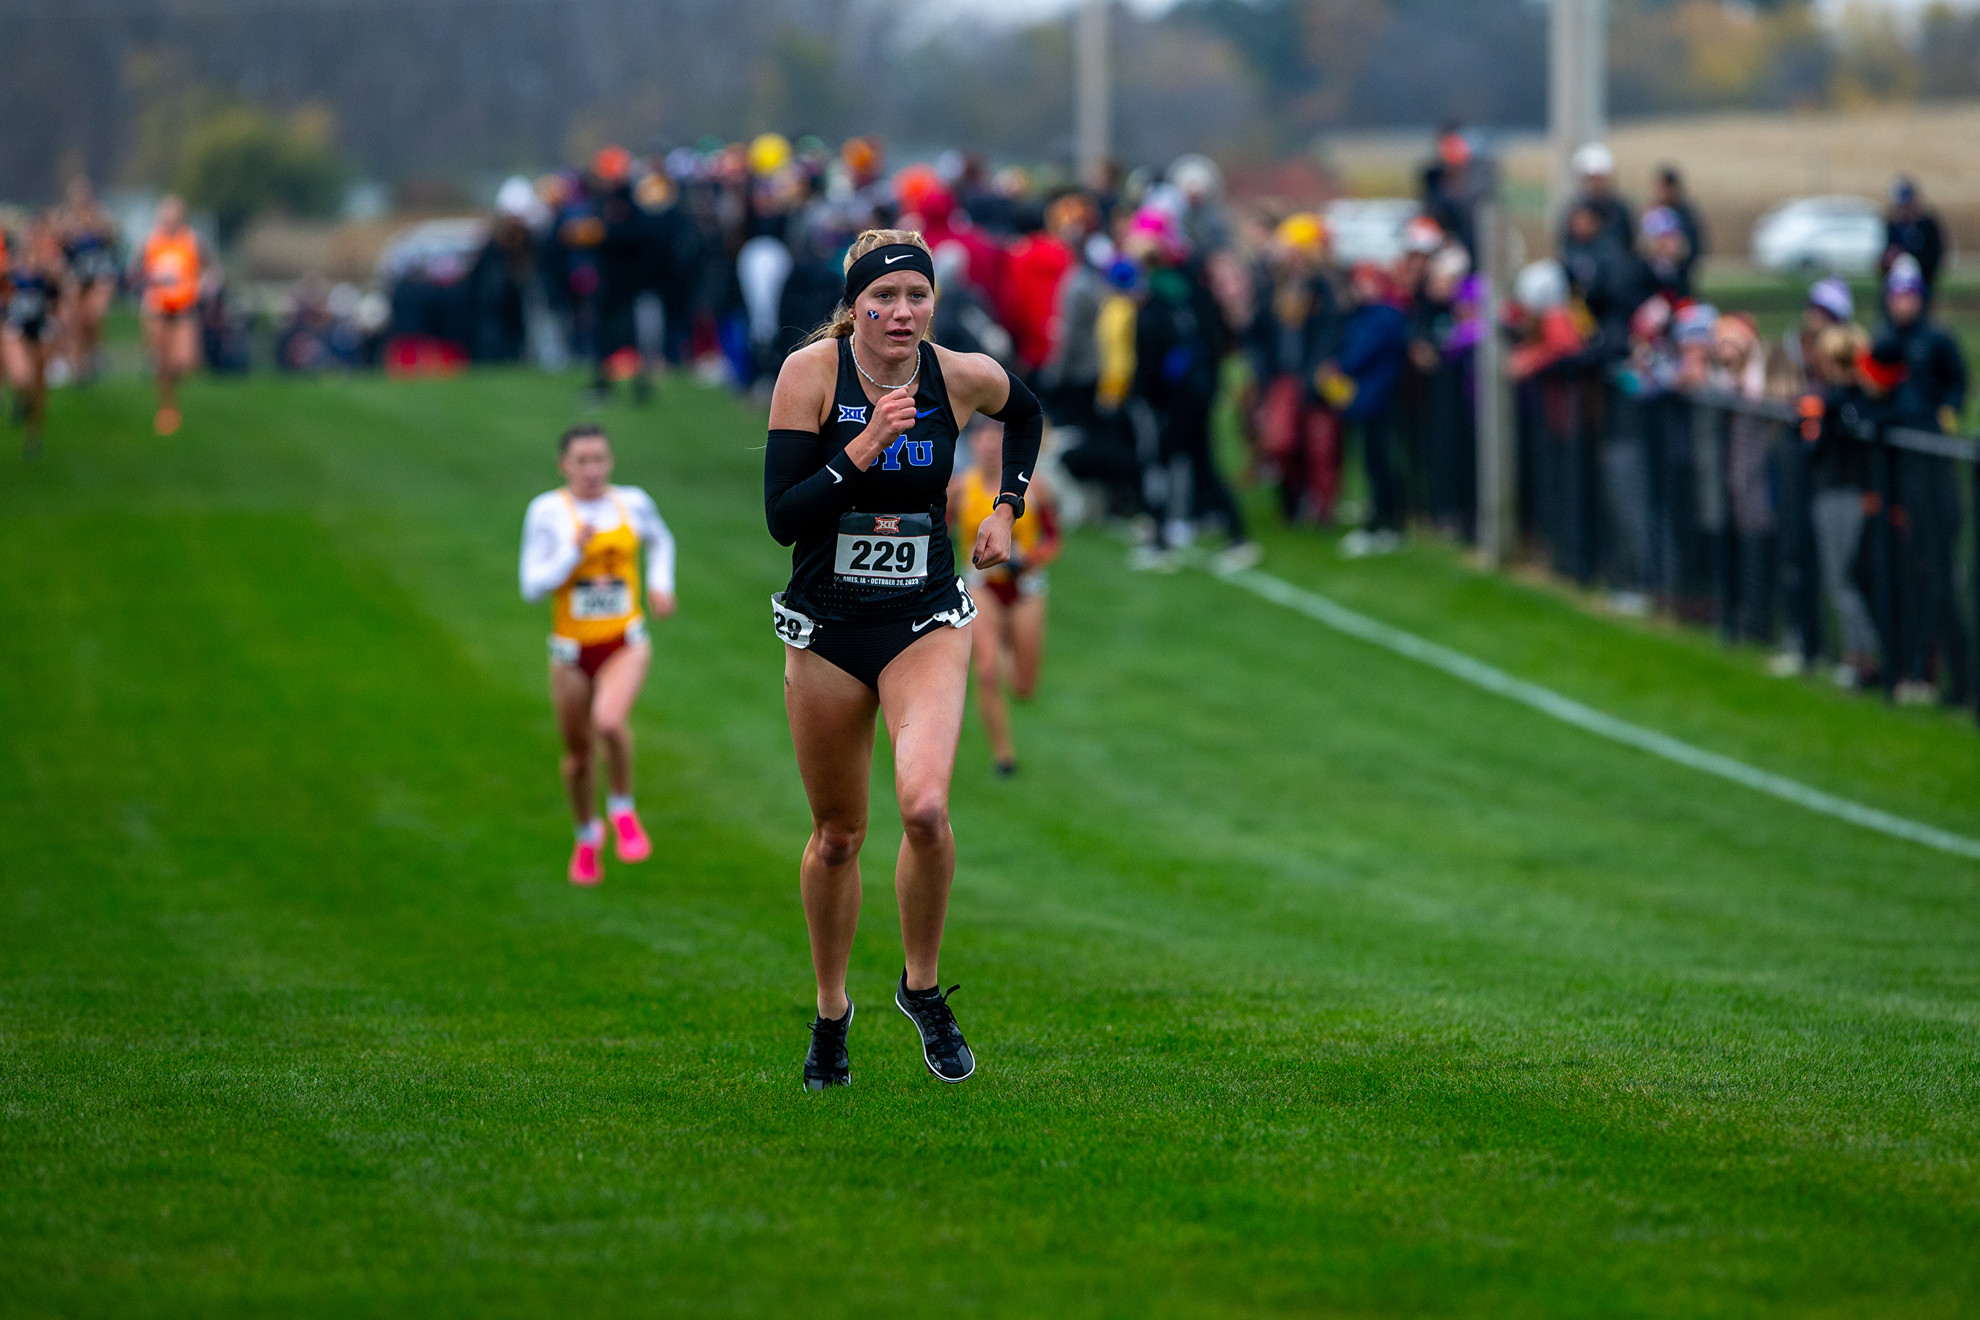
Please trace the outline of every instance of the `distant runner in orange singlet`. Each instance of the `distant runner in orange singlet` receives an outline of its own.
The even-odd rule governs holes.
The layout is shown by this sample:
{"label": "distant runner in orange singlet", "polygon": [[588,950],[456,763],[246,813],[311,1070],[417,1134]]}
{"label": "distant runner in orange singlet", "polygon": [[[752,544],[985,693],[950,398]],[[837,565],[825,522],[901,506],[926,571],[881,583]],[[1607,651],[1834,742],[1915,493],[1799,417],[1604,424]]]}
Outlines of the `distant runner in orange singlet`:
{"label": "distant runner in orange singlet", "polygon": [[145,336],[155,369],[159,403],[154,425],[158,436],[174,435],[182,424],[177,394],[179,378],[196,369],[199,346],[197,314],[202,266],[198,237],[186,222],[184,201],[169,194],[160,204],[155,225],[141,253],[138,272]]}

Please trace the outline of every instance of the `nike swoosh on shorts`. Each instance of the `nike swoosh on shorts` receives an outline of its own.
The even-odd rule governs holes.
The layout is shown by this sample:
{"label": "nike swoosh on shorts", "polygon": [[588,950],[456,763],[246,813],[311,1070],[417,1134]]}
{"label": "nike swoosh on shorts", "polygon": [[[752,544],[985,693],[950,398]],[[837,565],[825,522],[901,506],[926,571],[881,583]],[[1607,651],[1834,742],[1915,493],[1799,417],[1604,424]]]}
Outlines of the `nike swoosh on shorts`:
{"label": "nike swoosh on shorts", "polygon": [[918,634],[926,628],[940,621],[940,616],[936,616],[922,622],[911,625],[911,631]]}

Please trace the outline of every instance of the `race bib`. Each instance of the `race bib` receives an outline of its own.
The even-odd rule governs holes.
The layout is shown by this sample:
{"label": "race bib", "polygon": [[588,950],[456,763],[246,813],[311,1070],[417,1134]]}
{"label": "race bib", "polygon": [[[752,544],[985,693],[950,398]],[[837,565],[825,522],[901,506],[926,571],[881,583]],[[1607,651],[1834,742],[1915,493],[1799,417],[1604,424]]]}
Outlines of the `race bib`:
{"label": "race bib", "polygon": [[793,648],[801,650],[808,649],[811,645],[816,624],[811,618],[784,605],[782,592],[772,596],[774,627],[781,639]]}
{"label": "race bib", "polygon": [[933,528],[931,515],[926,512],[894,515],[848,512],[840,518],[834,573],[841,580],[907,585],[924,582],[928,576],[929,547]]}
{"label": "race bib", "polygon": [[573,582],[570,598],[570,616],[575,621],[594,621],[622,618],[633,613],[629,582],[619,578],[591,578]]}

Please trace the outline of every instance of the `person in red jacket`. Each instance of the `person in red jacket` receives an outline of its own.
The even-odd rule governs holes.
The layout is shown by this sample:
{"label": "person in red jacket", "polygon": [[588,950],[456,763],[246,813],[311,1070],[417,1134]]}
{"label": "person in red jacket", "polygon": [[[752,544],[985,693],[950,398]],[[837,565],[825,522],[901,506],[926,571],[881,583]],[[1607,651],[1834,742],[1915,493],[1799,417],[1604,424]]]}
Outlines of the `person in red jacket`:
{"label": "person in red jacket", "polygon": [[939,256],[944,245],[952,243],[959,245],[967,256],[966,279],[991,309],[1001,315],[1005,308],[1007,250],[989,234],[970,223],[967,213],[958,209],[953,191],[928,166],[910,166],[895,177],[894,184],[902,214],[898,224],[901,229],[920,231],[930,250]]}
{"label": "person in red jacket", "polygon": [[1028,376],[1035,375],[1051,355],[1053,347],[1053,321],[1059,287],[1076,260],[1073,250],[1047,229],[1021,236],[1010,248],[1005,271],[1005,295],[1002,307],[1004,322],[1013,339],[1021,370]]}

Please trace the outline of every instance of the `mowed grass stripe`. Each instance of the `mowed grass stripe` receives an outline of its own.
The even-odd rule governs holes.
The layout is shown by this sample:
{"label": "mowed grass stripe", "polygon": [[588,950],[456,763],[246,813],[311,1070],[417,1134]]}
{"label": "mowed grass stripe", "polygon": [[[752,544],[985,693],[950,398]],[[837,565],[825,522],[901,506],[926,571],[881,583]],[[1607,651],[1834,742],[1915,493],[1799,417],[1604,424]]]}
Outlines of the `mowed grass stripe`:
{"label": "mowed grass stripe", "polygon": [[1429,666],[1480,689],[1507,698],[1578,729],[1787,802],[1821,815],[1960,857],[1980,861],[1980,841],[1858,804],[1608,715],[1464,655],[1345,608],[1332,601],[1253,569],[1227,576],[1235,585],[1351,636]]}
{"label": "mowed grass stripe", "polygon": [[1826,791],[1973,837],[1980,837],[1980,805],[1967,786],[1980,780],[1980,742],[1968,713],[1927,707],[1895,709],[1866,695],[1839,691],[1821,674],[1790,682],[1766,674],[1767,651],[1756,647],[1726,648],[1711,630],[1605,616],[1588,599],[1555,584],[1540,586],[1469,567],[1459,550],[1429,541],[1413,542],[1401,556],[1344,563],[1330,539],[1267,529],[1268,571],[1296,586],[1318,591],[1341,604],[1561,693],[1596,709],[1749,763],[1774,768]]}
{"label": "mowed grass stripe", "polygon": [[[0,1291],[19,1311],[526,1314],[569,1308],[747,1315],[791,1305],[846,1316],[936,1306],[988,1314],[1957,1313],[1975,1296],[1974,924],[1966,865],[1729,794],[1295,619],[1209,580],[1128,576],[1109,541],[1084,535],[1057,574],[1057,631],[1046,693],[1019,718],[1026,773],[998,785],[972,726],[956,788],[962,863],[947,970],[986,1069],[965,1089],[936,1089],[883,1001],[899,959],[887,882],[896,835],[882,764],[855,981],[857,1087],[818,1103],[797,1093],[807,965],[791,876],[804,827],[762,603],[783,567],[760,527],[753,417],[714,394],[673,387],[653,414],[613,411],[625,478],[652,487],[683,540],[683,617],[666,631],[641,719],[644,799],[666,858],[585,895],[565,887],[538,614],[512,596],[521,502],[550,482],[547,440],[570,411],[563,384],[501,376],[419,387],[369,381],[203,390],[184,446],[143,441],[140,392],[78,394],[45,468],[0,485],[0,660],[34,684],[8,687],[0,862],[12,879],[0,939]],[[1603,623],[1529,617],[1509,605],[1505,635],[1590,633],[1588,683],[1606,682]],[[1446,589],[1430,559],[1392,569],[1412,600]],[[1714,698],[1709,671],[1679,656],[1670,681]]]}

